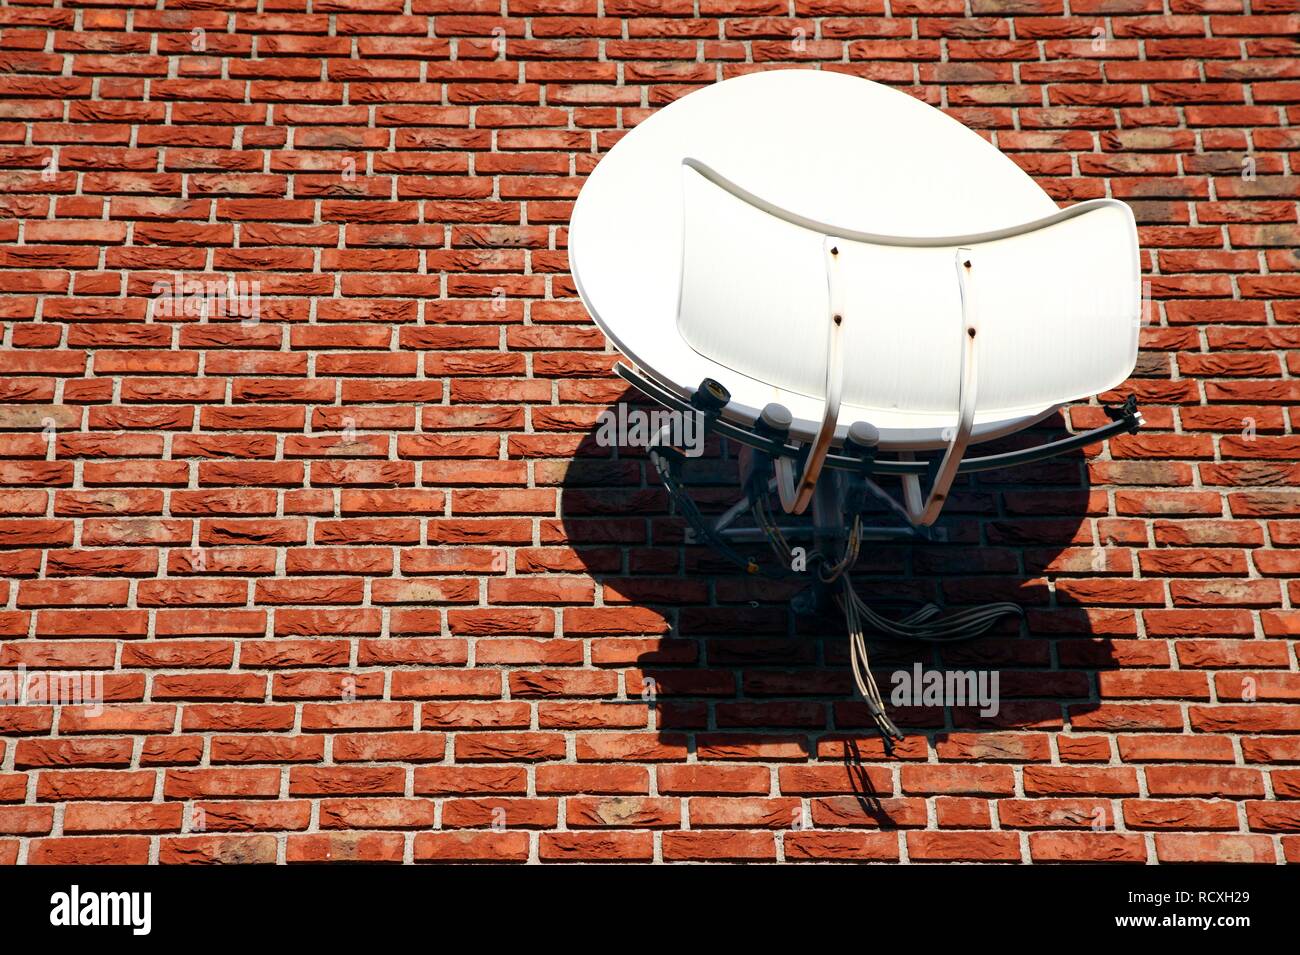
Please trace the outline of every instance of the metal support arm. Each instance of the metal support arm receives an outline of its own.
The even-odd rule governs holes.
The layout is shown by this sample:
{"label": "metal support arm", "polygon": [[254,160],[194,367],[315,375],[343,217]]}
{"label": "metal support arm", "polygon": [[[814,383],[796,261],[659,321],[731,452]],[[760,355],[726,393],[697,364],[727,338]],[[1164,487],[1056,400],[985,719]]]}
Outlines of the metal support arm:
{"label": "metal support arm", "polygon": [[824,241],[829,304],[824,401],[822,420],[804,462],[797,484],[791,489],[790,472],[778,464],[778,488],[783,509],[788,513],[803,514],[814,495],[814,491],[838,424],[843,382],[843,343],[845,318],[842,283],[840,279],[839,251],[835,238],[827,237]]}
{"label": "metal support arm", "polygon": [[975,417],[978,379],[977,350],[978,319],[974,295],[971,251],[966,248],[958,248],[955,261],[961,302],[961,370],[958,393],[958,419],[956,427],[952,429],[948,445],[935,473],[926,499],[921,503],[919,475],[903,476],[905,498],[909,519],[916,525],[929,526],[936,520],[945,503],[970,439]]}

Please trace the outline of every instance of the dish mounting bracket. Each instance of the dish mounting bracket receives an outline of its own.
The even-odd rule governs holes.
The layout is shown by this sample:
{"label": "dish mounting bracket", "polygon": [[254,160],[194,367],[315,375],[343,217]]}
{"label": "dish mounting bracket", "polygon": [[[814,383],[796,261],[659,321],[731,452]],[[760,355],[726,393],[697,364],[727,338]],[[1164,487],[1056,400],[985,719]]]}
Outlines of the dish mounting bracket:
{"label": "dish mounting bracket", "polygon": [[[909,521],[916,526],[930,526],[938,519],[971,438],[976,410],[978,375],[978,316],[973,275],[974,265],[971,249],[963,247],[956,249],[955,262],[961,307],[961,371],[958,389],[958,416],[956,425],[945,430],[948,444],[936,467],[930,469],[929,491],[923,496],[919,474],[903,475],[904,501]],[[840,277],[841,264],[837,239],[827,236],[824,242],[829,298],[826,369],[823,411],[818,431],[802,457],[801,467],[795,458],[778,458],[774,463],[777,491],[784,511],[797,515],[806,512],[836,432],[843,391],[844,336],[848,320]]]}

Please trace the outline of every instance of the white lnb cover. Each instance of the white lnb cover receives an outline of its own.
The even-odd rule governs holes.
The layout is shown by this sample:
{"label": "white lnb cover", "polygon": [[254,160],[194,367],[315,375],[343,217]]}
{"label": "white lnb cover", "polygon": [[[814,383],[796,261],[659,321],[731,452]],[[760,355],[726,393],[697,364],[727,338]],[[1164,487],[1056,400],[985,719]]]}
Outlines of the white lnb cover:
{"label": "white lnb cover", "polygon": [[1135,225],[1128,207],[1111,199],[1083,203],[1026,225],[977,236],[896,239],[871,234],[871,223],[827,224],[804,219],[794,210],[761,208],[684,163],[682,168],[683,244],[677,324],[680,335],[696,353],[746,376],[813,399],[824,397],[830,316],[825,237],[836,236],[843,317],[843,401],[870,420],[870,410],[956,414],[964,326],[955,259],[958,247],[969,249],[979,356],[977,409],[981,415],[1030,412],[1084,398],[1117,386],[1130,375],[1136,360],[1141,310],[1139,261]]}

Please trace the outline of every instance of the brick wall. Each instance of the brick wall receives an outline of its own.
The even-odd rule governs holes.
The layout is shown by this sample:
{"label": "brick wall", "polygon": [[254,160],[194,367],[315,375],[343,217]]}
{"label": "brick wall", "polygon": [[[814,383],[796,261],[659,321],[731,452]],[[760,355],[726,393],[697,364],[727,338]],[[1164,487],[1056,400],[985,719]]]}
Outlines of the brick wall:
{"label": "brick wall", "polygon": [[[1300,370],[1300,12],[1296,0],[109,0],[0,6],[0,568],[0,674],[99,673],[103,707],[0,706],[0,862],[584,860],[1296,861],[1300,845],[1300,673],[1296,672]],[[625,129],[694,87],[746,71],[796,65],[842,70],[899,86],[987,134],[1063,203],[1114,195],[1136,211],[1154,306],[1131,390],[1140,397],[1150,426],[1084,455],[962,486],[948,513],[949,544],[874,550],[863,556],[863,593],[964,602],[1013,597],[1029,608],[1025,626],[937,654],[880,646],[880,676],[917,661],[998,671],[1004,703],[996,718],[920,706],[898,712],[910,737],[888,757],[851,691],[839,626],[789,617],[785,590],[738,579],[682,539],[661,487],[636,456],[612,457],[591,438],[597,414],[625,394],[566,274],[565,223],[583,177]],[[176,277],[257,287],[257,318],[170,307]],[[715,447],[699,482],[717,500],[735,463]],[[1067,411],[1075,430],[1105,420],[1096,404]]]}

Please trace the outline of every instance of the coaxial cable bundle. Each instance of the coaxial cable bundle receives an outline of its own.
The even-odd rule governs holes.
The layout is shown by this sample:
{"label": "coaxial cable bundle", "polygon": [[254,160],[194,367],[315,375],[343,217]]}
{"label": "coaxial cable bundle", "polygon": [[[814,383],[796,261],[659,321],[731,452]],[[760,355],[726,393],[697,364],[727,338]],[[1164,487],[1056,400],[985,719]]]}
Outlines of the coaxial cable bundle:
{"label": "coaxial cable bundle", "polygon": [[953,643],[980,637],[1007,615],[1024,615],[1017,603],[999,602],[966,609],[944,616],[939,606],[929,603],[896,621],[875,612],[858,594],[850,576],[861,551],[862,515],[856,515],[847,529],[843,552],[835,559],[816,550],[806,555],[806,570],[801,574],[795,571],[794,550],[773,516],[769,493],[752,484],[747,490],[750,516],[775,558],[775,565],[760,565],[756,559],[741,553],[716,531],[684,488],[680,473],[680,459],[669,450],[652,447],[650,456],[679,512],[703,542],[710,544],[721,556],[751,575],[759,573],[774,580],[804,575],[814,585],[828,589],[844,617],[850,645],[850,664],[854,682],[880,732],[891,741],[905,738],[890,716],[871,669],[867,643],[867,632],[894,641],[924,643]]}
{"label": "coaxial cable bundle", "polygon": [[[870,668],[866,639],[867,629],[898,642],[951,643],[972,639],[984,634],[1006,615],[1024,615],[1019,605],[1008,602],[993,603],[960,611],[945,617],[937,605],[927,604],[900,620],[891,620],[874,611],[856,592],[850,574],[860,552],[861,518],[858,514],[850,526],[842,556],[835,564],[829,564],[821,554],[810,555],[809,563],[821,584],[835,588],[834,599],[844,615],[850,643],[850,664],[856,686],[882,735],[902,740],[903,734],[888,716],[883,698]],[[772,518],[766,496],[758,496],[751,503],[751,513],[783,566],[790,566],[793,551]]]}

